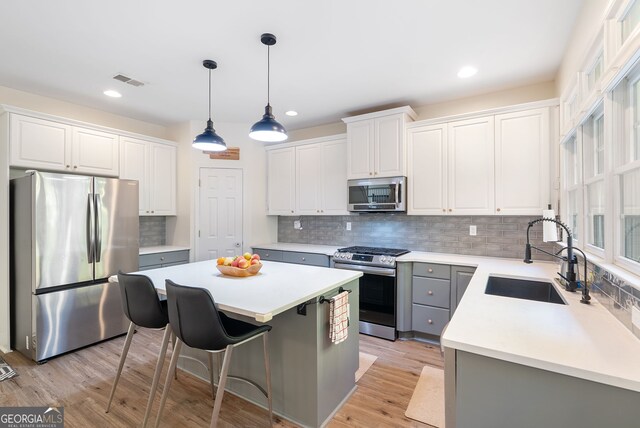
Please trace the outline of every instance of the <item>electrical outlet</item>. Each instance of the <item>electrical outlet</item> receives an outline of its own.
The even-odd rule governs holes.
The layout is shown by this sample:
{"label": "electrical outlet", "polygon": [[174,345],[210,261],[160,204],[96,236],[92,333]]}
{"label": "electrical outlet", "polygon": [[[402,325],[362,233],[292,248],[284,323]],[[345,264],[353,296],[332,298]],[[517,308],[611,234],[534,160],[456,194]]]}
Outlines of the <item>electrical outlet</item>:
{"label": "electrical outlet", "polygon": [[301,224],[302,223],[298,220],[294,221],[294,229],[298,230],[302,229]]}
{"label": "electrical outlet", "polygon": [[632,308],[632,322],[633,326],[637,329],[640,329],[640,309],[639,309],[634,306]]}
{"label": "electrical outlet", "polygon": [[472,236],[476,236],[477,234],[477,226],[475,225],[470,225],[469,230],[469,235]]}
{"label": "electrical outlet", "polygon": [[347,231],[351,231],[351,222],[346,222],[346,229]]}

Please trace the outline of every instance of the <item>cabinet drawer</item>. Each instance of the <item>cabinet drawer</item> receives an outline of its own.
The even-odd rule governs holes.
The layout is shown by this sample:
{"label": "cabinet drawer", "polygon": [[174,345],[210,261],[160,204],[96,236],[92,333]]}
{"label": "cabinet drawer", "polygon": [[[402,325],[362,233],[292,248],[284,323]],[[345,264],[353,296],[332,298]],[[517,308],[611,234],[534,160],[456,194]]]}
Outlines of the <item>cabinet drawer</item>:
{"label": "cabinet drawer", "polygon": [[140,268],[146,267],[154,265],[162,265],[178,263],[188,263],[189,259],[189,252],[187,249],[182,251],[175,251],[158,253],[146,254],[139,256],[139,264]]}
{"label": "cabinet drawer", "polygon": [[412,305],[412,329],[415,331],[439,336],[449,320],[449,310],[430,306],[426,306],[415,304]]}
{"label": "cabinet drawer", "polygon": [[450,281],[448,280],[419,277],[413,277],[413,303],[415,303],[449,309],[450,307]]}
{"label": "cabinet drawer", "polygon": [[283,253],[283,261],[288,263],[292,263],[309,265],[325,267],[329,267],[329,258],[327,255],[310,253],[296,252],[291,252],[287,251]]}
{"label": "cabinet drawer", "polygon": [[413,263],[413,275],[444,279],[450,279],[450,266],[448,265],[437,264],[423,263]]}
{"label": "cabinet drawer", "polygon": [[283,261],[283,252],[279,250],[270,250],[266,249],[254,248],[254,253],[260,254],[259,255],[262,260],[275,261]]}

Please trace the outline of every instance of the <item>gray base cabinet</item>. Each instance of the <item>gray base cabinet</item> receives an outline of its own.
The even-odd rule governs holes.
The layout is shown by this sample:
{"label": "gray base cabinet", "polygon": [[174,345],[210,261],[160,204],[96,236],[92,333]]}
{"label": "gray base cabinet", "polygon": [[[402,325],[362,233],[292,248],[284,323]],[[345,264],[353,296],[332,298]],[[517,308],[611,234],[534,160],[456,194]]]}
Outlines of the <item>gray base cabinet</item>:
{"label": "gray base cabinet", "polygon": [[413,332],[416,336],[420,333],[433,336],[440,336],[443,330],[453,314],[469,283],[475,271],[474,267],[455,266],[431,263],[419,263],[399,263],[398,268],[397,309],[397,328],[400,333]]}
{"label": "gray base cabinet", "polygon": [[[446,348],[445,353],[445,374],[455,373],[454,385],[449,383],[452,379],[445,379],[447,400],[446,428],[494,428],[507,427],[530,428],[551,427],[574,428],[599,428],[603,427],[636,428],[640,425],[637,408],[640,398],[640,393],[578,378],[461,351],[456,351]],[[446,355],[455,351],[455,358],[447,359]],[[586,356],[576,356],[576,365],[580,359]]]}
{"label": "gray base cabinet", "polygon": [[139,258],[139,271],[154,269],[189,263],[189,250],[181,250],[179,251],[175,251],[155,253],[140,255]]}
{"label": "gray base cabinet", "polygon": [[330,267],[330,257],[324,254],[301,252],[291,251],[273,250],[261,248],[252,248],[253,252],[259,254],[262,260],[308,265],[324,267]]}

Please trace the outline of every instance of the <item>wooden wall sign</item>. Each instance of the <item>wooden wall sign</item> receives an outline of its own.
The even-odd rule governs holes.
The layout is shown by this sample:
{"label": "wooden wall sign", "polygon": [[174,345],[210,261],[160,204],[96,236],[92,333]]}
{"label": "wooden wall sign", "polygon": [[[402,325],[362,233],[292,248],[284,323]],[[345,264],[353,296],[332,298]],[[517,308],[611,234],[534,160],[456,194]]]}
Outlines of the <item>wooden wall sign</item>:
{"label": "wooden wall sign", "polygon": [[210,159],[223,160],[240,160],[240,147],[228,147],[226,151],[218,152],[204,152],[209,155]]}

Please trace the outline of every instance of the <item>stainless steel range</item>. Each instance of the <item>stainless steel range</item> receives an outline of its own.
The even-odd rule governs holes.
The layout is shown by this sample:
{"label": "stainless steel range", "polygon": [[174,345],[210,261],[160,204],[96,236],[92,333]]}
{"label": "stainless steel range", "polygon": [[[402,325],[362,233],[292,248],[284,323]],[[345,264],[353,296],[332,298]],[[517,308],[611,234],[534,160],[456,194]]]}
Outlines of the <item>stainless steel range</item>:
{"label": "stainless steel range", "polygon": [[361,333],[379,337],[390,340],[396,340],[396,310],[397,282],[396,258],[409,252],[409,250],[355,246],[351,247],[341,248],[333,255],[334,267],[340,269],[356,270],[364,273],[360,281],[360,323],[359,328]]}

